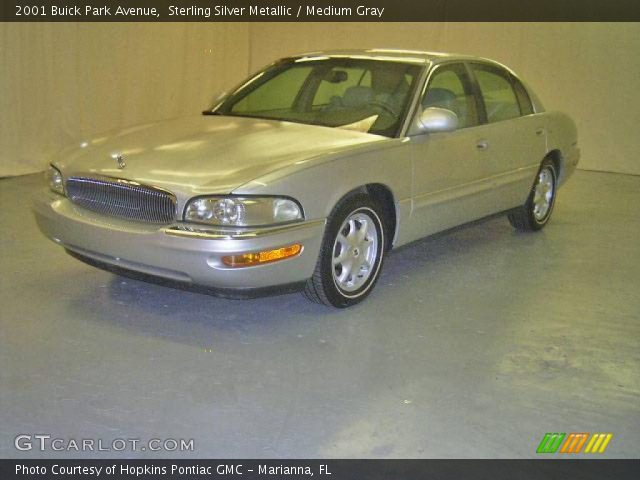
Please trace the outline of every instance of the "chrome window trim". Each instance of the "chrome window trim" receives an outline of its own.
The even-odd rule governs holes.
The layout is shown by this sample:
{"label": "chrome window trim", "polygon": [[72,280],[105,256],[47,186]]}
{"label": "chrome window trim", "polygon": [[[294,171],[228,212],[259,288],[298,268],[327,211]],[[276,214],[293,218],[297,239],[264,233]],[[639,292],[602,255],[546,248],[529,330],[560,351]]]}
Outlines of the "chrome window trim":
{"label": "chrome window trim", "polygon": [[[512,69],[498,62],[480,58],[470,58],[463,57],[459,58],[452,58],[436,62],[430,61],[430,63],[425,69],[425,77],[416,90],[416,96],[412,101],[412,105],[401,131],[400,138],[405,138],[417,114],[420,101],[425,94],[432,77],[440,67],[455,64],[460,64],[464,66],[470,76],[471,82],[475,84],[475,75],[471,68],[470,63],[474,63],[481,64],[504,70],[509,75],[513,76],[516,80],[520,82],[528,95],[533,109],[533,114],[541,113],[545,111],[539,99],[535,93],[526,82],[521,79]],[[487,120],[482,118],[481,111],[478,111],[479,119],[478,124],[467,127],[464,129],[477,128],[490,124]],[[476,96],[481,95],[475,100],[481,104],[477,107],[484,109],[483,99],[480,92],[476,91]],[[499,123],[527,116],[522,114],[517,117],[492,123]]]}

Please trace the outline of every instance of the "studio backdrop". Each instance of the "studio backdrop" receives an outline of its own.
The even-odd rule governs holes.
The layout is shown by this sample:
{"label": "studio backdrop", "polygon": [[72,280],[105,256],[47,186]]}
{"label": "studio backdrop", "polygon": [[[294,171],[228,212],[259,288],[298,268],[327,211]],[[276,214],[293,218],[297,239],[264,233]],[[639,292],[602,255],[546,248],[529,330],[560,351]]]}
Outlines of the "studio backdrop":
{"label": "studio backdrop", "polygon": [[88,24],[0,24],[0,91],[0,177],[42,171],[51,155],[66,145],[111,130],[155,120],[200,112],[217,92],[231,87],[249,73],[279,57],[298,52],[334,48],[397,48],[455,52],[484,56],[506,63],[532,85],[547,108],[566,111],[577,121],[583,155],[580,168],[625,173],[640,174],[640,161],[635,159],[640,148],[640,55],[640,23],[217,23],[122,24],[114,23]]}
{"label": "studio backdrop", "polygon": [[200,112],[210,103],[215,93],[240,81],[248,73],[249,35],[247,24],[231,23],[136,23],[14,23],[0,23],[0,176],[24,174],[44,169],[51,155],[65,146],[102,133],[140,123]]}

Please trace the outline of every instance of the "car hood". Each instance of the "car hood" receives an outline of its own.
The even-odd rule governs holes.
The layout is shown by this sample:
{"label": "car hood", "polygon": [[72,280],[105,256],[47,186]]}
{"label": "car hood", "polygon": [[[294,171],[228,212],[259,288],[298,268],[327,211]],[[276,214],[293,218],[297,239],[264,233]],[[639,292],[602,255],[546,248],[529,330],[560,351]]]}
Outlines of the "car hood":
{"label": "car hood", "polygon": [[[197,193],[227,193],[244,184],[281,168],[298,164],[302,167],[312,159],[361,145],[387,139],[381,136],[342,129],[250,118],[210,115],[199,115],[137,126],[82,142],[79,146],[64,151],[55,163],[66,175],[97,175],[122,178],[178,191]],[[125,168],[118,168],[117,155],[121,155],[125,163]]]}

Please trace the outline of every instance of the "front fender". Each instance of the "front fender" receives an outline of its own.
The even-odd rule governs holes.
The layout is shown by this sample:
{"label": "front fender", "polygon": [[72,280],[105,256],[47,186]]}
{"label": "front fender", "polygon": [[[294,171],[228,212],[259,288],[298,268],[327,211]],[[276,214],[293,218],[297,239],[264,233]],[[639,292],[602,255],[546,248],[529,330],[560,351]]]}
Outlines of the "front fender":
{"label": "front fender", "polygon": [[294,166],[254,180],[233,191],[234,194],[258,195],[262,194],[291,196],[300,202],[305,212],[305,218],[309,220],[326,218],[340,199],[353,190],[368,184],[381,184],[387,187],[393,194],[398,223],[410,213],[412,174],[412,162],[409,150],[409,143],[403,139],[392,139],[381,148],[368,148],[363,151],[350,152],[340,155],[330,155],[304,165]]}

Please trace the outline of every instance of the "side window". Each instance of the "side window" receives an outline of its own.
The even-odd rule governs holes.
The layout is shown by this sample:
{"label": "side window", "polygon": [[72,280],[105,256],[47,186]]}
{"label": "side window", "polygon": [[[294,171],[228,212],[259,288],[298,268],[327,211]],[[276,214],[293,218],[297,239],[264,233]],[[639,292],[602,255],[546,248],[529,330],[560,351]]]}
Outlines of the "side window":
{"label": "side window", "polygon": [[334,97],[343,97],[346,90],[350,87],[360,86],[371,87],[371,73],[367,70],[360,68],[351,68],[333,67],[320,82],[312,103],[313,107],[324,106],[329,104]]}
{"label": "side window", "polygon": [[438,68],[430,79],[428,87],[422,101],[422,108],[436,107],[447,109],[453,111],[458,116],[460,129],[478,124],[477,106],[476,99],[471,86],[466,69],[463,64],[454,64],[452,65],[446,65]]}
{"label": "side window", "polygon": [[512,86],[510,75],[506,72],[494,67],[485,65],[472,64],[472,68],[483,98],[488,122],[491,123],[506,120],[521,116],[520,106],[515,92]]}
{"label": "side window", "polygon": [[519,80],[514,78],[513,83],[517,97],[519,102],[520,108],[522,115],[526,115],[533,114],[534,112],[531,100],[526,90],[522,84]]}

